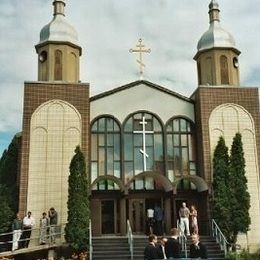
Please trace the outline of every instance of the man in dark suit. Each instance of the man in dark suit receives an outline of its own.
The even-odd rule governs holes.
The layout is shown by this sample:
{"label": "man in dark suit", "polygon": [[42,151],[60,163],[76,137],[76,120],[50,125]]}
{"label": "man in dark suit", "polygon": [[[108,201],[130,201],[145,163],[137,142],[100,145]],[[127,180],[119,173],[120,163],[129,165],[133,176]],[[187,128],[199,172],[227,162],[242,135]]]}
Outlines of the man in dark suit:
{"label": "man in dark suit", "polygon": [[165,252],[167,259],[177,258],[181,258],[181,246],[178,240],[178,238],[179,232],[177,228],[172,228],[171,231],[171,236],[167,241],[165,245]]}
{"label": "man in dark suit", "polygon": [[192,238],[192,244],[190,246],[190,258],[197,258],[206,259],[208,258],[207,254],[207,250],[205,245],[202,244],[199,240],[199,235],[195,234],[193,234],[191,238]]}
{"label": "man in dark suit", "polygon": [[144,254],[144,260],[148,260],[159,259],[159,253],[157,245],[157,237],[155,235],[151,234],[148,239],[149,239],[149,244],[145,247]]}

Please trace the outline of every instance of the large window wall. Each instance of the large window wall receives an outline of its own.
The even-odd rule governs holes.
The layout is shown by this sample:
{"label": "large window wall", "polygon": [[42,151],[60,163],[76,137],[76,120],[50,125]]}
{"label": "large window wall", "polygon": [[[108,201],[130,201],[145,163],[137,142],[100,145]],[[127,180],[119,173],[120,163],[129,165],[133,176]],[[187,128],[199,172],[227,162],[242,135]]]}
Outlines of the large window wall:
{"label": "large window wall", "polygon": [[[150,171],[165,175],[172,183],[178,178],[196,174],[194,135],[194,125],[190,120],[180,117],[170,119],[164,127],[160,119],[154,114],[147,112],[138,112],[128,116],[121,126],[115,118],[108,116],[99,117],[92,123],[91,132],[91,182],[101,176],[112,175],[122,180],[125,184],[132,180],[130,188],[136,190],[148,190],[161,189],[162,185],[153,179],[148,177],[138,178],[134,177],[143,172]],[[100,190],[110,190],[119,189],[117,185],[110,180],[103,180],[97,183],[95,189]]]}
{"label": "large window wall", "polygon": [[[97,177],[107,175],[112,175],[116,177],[121,178],[120,154],[121,154],[120,135],[120,126],[114,118],[110,117],[99,117],[93,124],[91,128],[91,182],[93,182]],[[100,190],[112,189],[119,189],[112,181],[104,180],[98,183],[96,188]]]}

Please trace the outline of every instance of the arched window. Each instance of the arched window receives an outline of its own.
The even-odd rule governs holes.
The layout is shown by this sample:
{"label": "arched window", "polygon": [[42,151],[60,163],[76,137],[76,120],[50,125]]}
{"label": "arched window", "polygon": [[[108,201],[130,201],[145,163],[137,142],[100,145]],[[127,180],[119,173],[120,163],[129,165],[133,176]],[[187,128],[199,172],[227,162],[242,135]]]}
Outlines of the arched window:
{"label": "arched window", "polygon": [[177,176],[188,175],[188,174],[192,175],[196,175],[195,157],[193,131],[191,123],[187,120],[183,118],[176,118],[169,121],[166,126],[167,142],[167,170],[168,178],[173,182]]}
{"label": "arched window", "polygon": [[[108,175],[112,175],[116,177],[121,178],[120,153],[120,129],[119,125],[113,118],[109,117],[101,117],[96,120],[92,125],[91,130],[91,183],[99,176]],[[112,189],[112,185],[105,185],[105,189]]]}
{"label": "arched window", "polygon": [[54,80],[62,80],[62,52],[60,50],[56,50],[55,53],[55,61],[54,76]]}
{"label": "arched window", "polygon": [[220,62],[221,78],[221,84],[229,84],[229,79],[228,64],[227,57],[223,55],[220,58]]}
{"label": "arched window", "polygon": [[[149,171],[154,171],[159,172],[162,174],[164,173],[163,154],[163,141],[162,126],[159,120],[153,115],[149,113],[144,112],[140,112],[135,114],[128,118],[124,125],[124,162],[125,182],[127,182],[137,175],[142,172]],[[155,189],[155,184],[153,178],[146,178],[144,179],[139,179],[133,182],[132,189]]]}

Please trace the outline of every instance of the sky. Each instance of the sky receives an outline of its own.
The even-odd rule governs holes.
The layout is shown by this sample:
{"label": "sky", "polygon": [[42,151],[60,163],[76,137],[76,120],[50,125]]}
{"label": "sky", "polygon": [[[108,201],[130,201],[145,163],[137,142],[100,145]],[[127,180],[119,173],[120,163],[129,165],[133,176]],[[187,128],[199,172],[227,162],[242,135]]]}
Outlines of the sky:
{"label": "sky", "polygon": [[[129,52],[129,48],[134,48],[141,37],[146,47],[151,49],[151,53],[144,55],[145,68],[144,79],[160,85],[183,95],[189,97],[197,86],[197,79],[196,64],[193,58],[196,53],[197,42],[209,26],[208,9],[209,0],[66,0],[66,6],[65,10],[66,18],[77,30],[82,50],[81,63],[81,81],[90,83],[90,92],[92,96],[101,92],[115,88],[139,79],[139,71],[136,61],[137,55]],[[51,21],[53,11],[52,0],[0,0],[0,156],[10,143],[14,135],[22,130],[23,95],[24,81],[37,81],[37,57],[34,46],[39,42],[39,34],[42,27]],[[237,48],[242,52],[239,59],[240,67],[240,78],[242,86],[260,86],[260,0],[236,1],[218,0],[220,7],[220,17],[222,27],[231,33],[235,39]]]}

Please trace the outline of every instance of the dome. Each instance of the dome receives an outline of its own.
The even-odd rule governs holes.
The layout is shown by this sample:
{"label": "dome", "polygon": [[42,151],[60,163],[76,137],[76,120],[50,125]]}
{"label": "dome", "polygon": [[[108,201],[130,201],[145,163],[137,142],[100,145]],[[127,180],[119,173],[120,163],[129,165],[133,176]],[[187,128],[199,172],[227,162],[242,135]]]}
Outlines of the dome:
{"label": "dome", "polygon": [[41,31],[40,34],[40,40],[38,44],[39,45],[41,45],[46,42],[68,42],[79,47],[78,35],[76,30],[66,21],[64,13],[65,4],[65,0],[55,0],[53,1],[54,11],[54,16],[51,22],[44,26]]}
{"label": "dome", "polygon": [[209,5],[209,12],[210,24],[209,28],[202,36],[199,41],[197,45],[197,50],[200,51],[218,47],[221,48],[231,48],[236,49],[235,42],[235,41],[232,35],[221,27],[219,17],[219,6],[216,0],[212,0]]}
{"label": "dome", "polygon": [[50,23],[43,27],[40,33],[40,40],[39,44],[41,44],[48,41],[63,42],[69,42],[75,45],[79,46],[78,35],[76,30],[66,21],[64,16],[62,15],[55,15],[53,19]]}
{"label": "dome", "polygon": [[232,35],[221,27],[219,22],[214,21],[216,22],[211,23],[209,28],[202,36],[199,41],[197,46],[197,50],[200,51],[208,49],[215,47],[232,48],[236,48],[235,45],[235,41]]}

